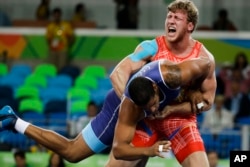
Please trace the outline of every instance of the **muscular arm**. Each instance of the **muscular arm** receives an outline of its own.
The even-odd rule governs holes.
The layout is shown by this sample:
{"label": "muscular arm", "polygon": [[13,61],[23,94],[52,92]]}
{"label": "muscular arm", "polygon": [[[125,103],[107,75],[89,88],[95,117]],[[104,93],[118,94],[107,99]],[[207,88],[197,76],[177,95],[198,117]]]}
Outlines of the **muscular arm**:
{"label": "muscular arm", "polygon": [[158,150],[159,145],[165,145],[165,144],[169,146],[169,142],[167,141],[160,141],[156,142],[153,146],[149,147],[135,147],[131,145],[132,139],[133,139],[136,128],[136,126],[139,120],[141,120],[144,116],[144,112],[131,101],[129,99],[125,98],[122,102],[120,107],[120,111],[118,121],[116,125],[115,134],[113,144],[113,148],[112,146],[114,157],[117,159],[130,160],[134,160],[139,159],[145,156],[150,156],[148,157],[157,156],[161,156]]}
{"label": "muscular arm", "polygon": [[150,61],[151,57],[151,56],[155,54],[157,50],[157,46],[155,40],[150,40],[152,41],[144,41],[138,45],[133,53],[123,59],[114,69],[110,75],[110,80],[111,78],[112,85],[115,90],[116,94],[120,97],[121,97],[125,89],[125,86],[131,75],[137,71],[149,61]]}
{"label": "muscular arm", "polygon": [[203,111],[206,111],[210,109],[214,101],[217,85],[215,70],[215,62],[213,57],[210,53],[209,55],[210,57],[211,67],[207,76],[203,81],[201,84],[200,89],[199,89],[202,94],[203,98],[202,100],[204,104]]}
{"label": "muscular arm", "polygon": [[115,131],[115,135],[113,145],[113,149],[114,155],[117,159],[126,157],[126,160],[131,160],[138,159],[142,157],[144,152],[146,152],[141,148],[135,148],[130,144],[133,138],[135,131],[137,123],[140,119],[140,113],[141,109],[137,107],[134,103],[127,98],[124,98],[121,103],[119,116]]}
{"label": "muscular arm", "polygon": [[130,57],[125,57],[114,69],[110,75],[111,82],[114,89],[116,93],[119,97],[121,97],[125,89],[126,84],[129,79],[129,77],[144,65],[146,64],[146,61],[142,60],[137,62],[133,62]]}
{"label": "muscular arm", "polygon": [[171,88],[176,88],[182,86],[186,86],[193,81],[197,81],[196,80],[201,78],[205,78],[208,74],[211,64],[208,58],[196,58],[194,59],[187,60],[177,64],[169,64],[168,61],[165,61],[161,63],[161,70],[165,83]]}
{"label": "muscular arm", "polygon": [[[172,80],[176,81],[171,83],[179,84],[182,82],[183,84],[191,82],[191,85],[182,85],[187,89],[188,95],[184,93],[184,96],[188,96],[185,100],[173,105],[166,106],[164,110],[163,115],[157,117],[163,118],[161,117],[167,116],[174,113],[177,114],[184,115],[202,112],[202,111],[206,111],[210,109],[213,103],[215,95],[216,89],[215,64],[214,60],[211,54],[206,52],[202,54],[206,56],[201,56],[201,60],[195,63],[196,59],[186,61],[178,65],[179,69],[173,66],[173,72],[175,68],[176,73],[179,70],[181,76],[181,80],[179,80],[172,75]],[[203,102],[204,105],[201,110],[197,108],[197,103]],[[171,81],[171,75],[166,74],[167,80]],[[209,68],[206,67],[206,60],[209,64]],[[187,70],[184,69],[189,69]]]}
{"label": "muscular arm", "polygon": [[[201,56],[200,57],[208,58],[210,62],[211,65],[207,75],[206,76],[206,77],[199,79],[192,83],[192,84],[190,88],[186,88],[191,90],[191,91],[189,99],[188,99],[191,105],[192,111],[193,113],[197,113],[205,111],[208,111],[211,107],[214,101],[216,90],[217,85],[215,73],[215,62],[212,54],[209,52],[204,48],[203,48],[201,52]],[[197,104],[201,102],[203,102],[204,105],[201,110],[197,109]]]}

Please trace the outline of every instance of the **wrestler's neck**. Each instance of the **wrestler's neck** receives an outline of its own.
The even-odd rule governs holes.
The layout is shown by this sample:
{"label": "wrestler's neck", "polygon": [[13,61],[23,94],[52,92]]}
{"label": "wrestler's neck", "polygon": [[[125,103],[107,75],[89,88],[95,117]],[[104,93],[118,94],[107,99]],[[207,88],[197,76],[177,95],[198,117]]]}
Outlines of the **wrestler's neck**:
{"label": "wrestler's neck", "polygon": [[166,41],[165,39],[167,46],[168,50],[173,54],[178,57],[187,57],[185,56],[190,54],[188,53],[191,53],[195,45],[195,43],[196,41],[190,36],[183,38],[179,40],[172,40],[174,41],[168,40],[166,37]]}

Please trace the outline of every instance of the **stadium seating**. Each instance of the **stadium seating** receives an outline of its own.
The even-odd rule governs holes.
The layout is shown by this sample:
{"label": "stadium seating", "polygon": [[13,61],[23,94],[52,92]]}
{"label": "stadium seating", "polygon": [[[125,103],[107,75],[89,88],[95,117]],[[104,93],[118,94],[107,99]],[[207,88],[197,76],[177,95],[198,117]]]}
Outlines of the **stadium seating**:
{"label": "stadium seating", "polygon": [[81,72],[80,68],[76,67],[78,66],[69,65],[64,67],[58,72],[59,76],[61,74],[66,75],[71,77],[74,84],[75,79],[79,76]]}
{"label": "stadium seating", "polygon": [[18,106],[18,103],[16,99],[15,101],[13,89],[10,86],[6,85],[0,85],[0,108],[1,108],[6,105],[7,105],[11,106],[14,110],[16,110]]}
{"label": "stadium seating", "polygon": [[46,86],[55,88],[58,87],[63,88],[67,90],[73,85],[73,81],[71,77],[65,74],[59,74],[53,77],[48,80],[48,85]]}
{"label": "stadium seating", "polygon": [[44,105],[44,109],[43,113],[46,115],[50,114],[51,113],[63,113],[61,112],[66,113],[67,111],[67,100],[51,100]]}
{"label": "stadium seating", "polygon": [[53,100],[66,100],[67,98],[67,89],[65,89],[61,87],[47,87],[43,89],[40,93],[40,98],[44,105],[50,101]]}
{"label": "stadium seating", "polygon": [[47,78],[53,77],[57,75],[57,70],[56,66],[52,64],[44,63],[45,64],[41,64],[37,65],[33,72],[35,74],[37,74],[43,76]]}
{"label": "stadium seating", "polygon": [[92,76],[85,75],[81,75],[76,78],[74,86],[76,87],[89,89],[90,91],[95,90],[98,88],[98,83],[96,78]]}
{"label": "stadium seating", "polygon": [[39,98],[40,95],[38,94],[40,93],[38,88],[37,88],[33,86],[25,85],[23,85],[18,88],[17,89],[15,94],[15,98],[19,100],[21,100],[27,98]]}
{"label": "stadium seating", "polygon": [[109,77],[103,77],[105,78],[100,78],[97,80],[98,84],[98,89],[107,89],[108,90],[112,88],[112,85]]}
{"label": "stadium seating", "polygon": [[3,76],[7,75],[8,71],[8,66],[4,63],[0,63],[0,77]]}
{"label": "stadium seating", "polygon": [[80,116],[88,114],[87,113],[87,108],[89,101],[85,100],[80,100],[72,102],[71,103],[69,109],[70,107],[70,118],[72,118],[76,116]]}
{"label": "stadium seating", "polygon": [[28,99],[24,99],[20,101],[19,110],[19,112],[23,114],[24,113],[30,111],[38,113],[43,114],[43,111],[44,107],[42,101],[39,99],[32,98]]}
{"label": "stadium seating", "polygon": [[23,63],[17,63],[19,64],[15,63],[17,64],[13,64],[11,67],[9,74],[14,74],[12,75],[20,76],[25,78],[32,73],[32,69],[30,65]]}
{"label": "stadium seating", "polygon": [[25,80],[26,79],[21,76],[17,76],[12,74],[8,74],[6,75],[2,77],[1,77],[0,81],[0,85],[6,85],[11,87],[14,91],[20,86],[24,83]]}
{"label": "stadium seating", "polygon": [[32,74],[28,76],[27,77],[25,80],[24,85],[32,86],[36,87],[40,90],[46,88],[47,86],[47,81],[46,77],[43,76],[38,74]]}
{"label": "stadium seating", "polygon": [[33,110],[29,110],[29,111],[22,112],[20,116],[23,119],[35,125],[40,127],[45,128],[47,127],[47,118],[45,114],[37,112]]}
{"label": "stadium seating", "polygon": [[81,100],[90,101],[91,95],[90,91],[88,89],[76,87],[73,87],[69,89],[68,92],[68,100],[73,101]]}
{"label": "stadium seating", "polygon": [[65,112],[52,112],[54,113],[49,113],[47,116],[47,123],[48,123],[47,125],[49,129],[53,130],[58,133],[64,136],[67,136],[67,113]]}
{"label": "stadium seating", "polygon": [[100,65],[89,65],[87,66],[83,69],[82,74],[83,75],[91,76],[97,78],[105,78],[107,74],[106,68],[104,66]]}
{"label": "stadium seating", "polygon": [[0,85],[0,99],[5,98],[9,98],[13,99],[14,98],[14,94],[13,90],[10,86],[6,85]]}

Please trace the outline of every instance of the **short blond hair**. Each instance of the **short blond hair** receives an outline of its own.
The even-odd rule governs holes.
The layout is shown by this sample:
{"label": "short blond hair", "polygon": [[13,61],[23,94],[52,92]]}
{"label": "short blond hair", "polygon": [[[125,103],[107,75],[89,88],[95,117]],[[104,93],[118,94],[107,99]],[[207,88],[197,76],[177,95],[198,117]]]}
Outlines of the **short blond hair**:
{"label": "short blond hair", "polygon": [[169,4],[167,8],[169,10],[167,11],[176,12],[178,10],[179,10],[183,11],[187,13],[187,20],[188,22],[192,22],[194,25],[194,29],[191,31],[193,32],[196,26],[198,21],[198,17],[199,13],[197,8],[195,4],[192,1],[188,0],[174,0],[173,2]]}

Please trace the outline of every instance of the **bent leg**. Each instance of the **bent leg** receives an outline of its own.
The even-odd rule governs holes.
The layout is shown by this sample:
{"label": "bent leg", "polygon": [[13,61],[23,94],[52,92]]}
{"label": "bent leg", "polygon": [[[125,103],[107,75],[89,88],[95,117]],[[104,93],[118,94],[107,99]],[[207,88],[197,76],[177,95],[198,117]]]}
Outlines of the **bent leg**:
{"label": "bent leg", "polygon": [[193,124],[189,124],[191,125],[184,126],[177,134],[172,140],[172,148],[175,155],[177,159],[182,166],[183,167],[201,167],[199,166],[205,167],[209,167],[207,156],[205,150],[204,144],[199,132],[197,126]]}
{"label": "bent leg", "polygon": [[[132,142],[131,140],[131,145],[133,145],[135,147],[149,147],[153,145],[159,138],[158,139],[158,134],[147,122],[142,120],[137,124],[136,131],[134,135]],[[131,161],[121,160],[116,160],[114,156],[112,150],[111,151],[109,157],[109,159],[106,165],[106,167],[145,167],[148,161],[148,158],[150,157],[144,157],[140,159]]]}
{"label": "bent leg", "polygon": [[181,163],[182,167],[209,167],[209,165],[206,153],[205,151],[198,151],[194,152],[185,158],[185,160]]}
{"label": "bent leg", "polygon": [[[196,123],[196,119],[197,118],[193,117],[182,119],[181,117],[177,119],[166,119],[160,120],[150,121],[150,124],[155,128],[160,130],[166,137],[170,139],[171,143],[171,147],[174,154],[177,160],[182,166],[183,167],[209,167],[209,166],[205,149],[203,141]],[[177,133],[174,132],[178,129]]]}

